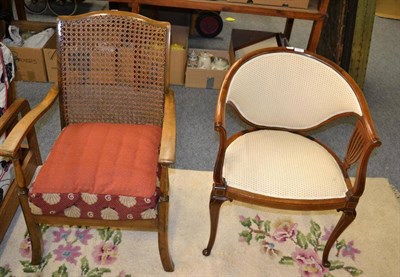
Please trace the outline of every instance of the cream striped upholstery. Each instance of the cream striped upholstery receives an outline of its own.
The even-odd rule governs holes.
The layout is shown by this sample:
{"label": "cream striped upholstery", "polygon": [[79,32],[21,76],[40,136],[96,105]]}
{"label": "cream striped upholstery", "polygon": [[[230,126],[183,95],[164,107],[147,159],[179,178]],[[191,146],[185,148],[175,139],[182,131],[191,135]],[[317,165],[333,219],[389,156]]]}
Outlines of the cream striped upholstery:
{"label": "cream striped upholstery", "polygon": [[347,112],[353,112],[362,115],[359,103],[353,91],[347,82],[334,70],[323,63],[312,58],[294,53],[270,53],[265,55],[257,56],[240,67],[231,81],[226,101],[231,101],[238,109],[241,114],[249,121],[262,126],[282,127],[296,129],[311,128],[335,115]]}
{"label": "cream striped upholstery", "polygon": [[228,186],[272,197],[294,199],[325,199],[345,197],[347,187],[340,169],[336,161],[327,150],[315,142],[296,134],[282,131],[260,130],[243,135],[230,144],[226,151],[223,169],[223,176],[227,182]]}

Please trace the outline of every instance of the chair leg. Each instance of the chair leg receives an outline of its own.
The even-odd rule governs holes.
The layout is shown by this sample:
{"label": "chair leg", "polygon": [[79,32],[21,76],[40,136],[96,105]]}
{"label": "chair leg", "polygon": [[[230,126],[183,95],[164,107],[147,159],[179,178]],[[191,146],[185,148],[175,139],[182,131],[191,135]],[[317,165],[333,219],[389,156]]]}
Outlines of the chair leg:
{"label": "chair leg", "polygon": [[20,191],[19,197],[20,203],[23,213],[30,239],[31,243],[32,254],[31,265],[38,265],[41,263],[42,255],[42,237],[41,230],[39,225],[35,223],[28,203],[27,194],[27,190],[22,190],[23,192]]}
{"label": "chair leg", "polygon": [[161,193],[158,206],[158,240],[159,252],[161,260],[163,267],[166,272],[174,272],[174,264],[169,251],[168,236],[168,231],[169,199],[169,174],[168,167],[164,166],[161,166],[160,185]]}
{"label": "chair leg", "polygon": [[330,236],[325,246],[323,253],[322,264],[323,262],[324,267],[329,268],[330,266],[330,262],[328,261],[329,253],[333,245],[338,238],[349,225],[353,222],[356,217],[356,213],[355,209],[344,209],[342,215],[333,231]]}
{"label": "chair leg", "polygon": [[159,210],[158,241],[159,251],[161,260],[163,267],[166,272],[173,272],[174,270],[174,264],[169,251],[168,236],[168,216],[169,204],[168,200],[164,201],[159,202]]}
{"label": "chair leg", "polygon": [[34,226],[29,226],[29,223],[28,226],[28,232],[30,237],[31,243],[32,254],[31,263],[33,265],[38,265],[41,263],[42,257],[42,250],[43,252],[42,245],[42,237],[40,228],[41,227],[36,224],[32,225]]}
{"label": "chair leg", "polygon": [[218,226],[219,216],[220,209],[222,204],[228,199],[225,197],[218,196],[214,195],[215,188],[211,193],[210,201],[209,205],[210,219],[211,226],[210,229],[210,235],[208,244],[206,248],[202,252],[204,256],[209,256],[213,247],[215,240]]}

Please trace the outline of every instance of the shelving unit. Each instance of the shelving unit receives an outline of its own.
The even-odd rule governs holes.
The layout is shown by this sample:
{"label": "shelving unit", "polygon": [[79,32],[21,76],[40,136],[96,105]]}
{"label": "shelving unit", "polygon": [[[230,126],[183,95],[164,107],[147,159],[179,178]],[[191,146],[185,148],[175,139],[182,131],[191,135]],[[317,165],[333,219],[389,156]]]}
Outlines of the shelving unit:
{"label": "shelving unit", "polygon": [[213,1],[209,0],[171,0],[167,1],[163,0],[113,0],[113,2],[129,3],[133,12],[140,13],[140,7],[143,5],[149,5],[176,8],[213,11],[221,11],[237,13],[242,13],[287,18],[284,33],[289,40],[295,19],[300,19],[313,21],[313,23],[308,42],[307,50],[315,52],[318,44],[327,10],[329,4],[329,0],[310,0],[309,7],[306,9],[293,8],[274,6],[249,4],[230,2],[222,0],[217,0]]}
{"label": "shelving unit", "polygon": [[[295,19],[300,19],[313,21],[313,23],[309,38],[307,49],[313,52],[316,52],[317,47],[330,0],[311,0],[307,9],[291,8],[285,7],[229,2],[225,0],[139,0],[111,0],[111,2],[122,3],[127,3],[131,6],[131,10],[136,13],[140,13],[140,6],[147,5],[198,10],[213,11],[221,11],[269,16],[287,18],[284,33],[289,40]],[[20,20],[26,19],[25,13],[22,0],[14,0],[18,16]],[[9,4],[12,0],[7,0]]]}

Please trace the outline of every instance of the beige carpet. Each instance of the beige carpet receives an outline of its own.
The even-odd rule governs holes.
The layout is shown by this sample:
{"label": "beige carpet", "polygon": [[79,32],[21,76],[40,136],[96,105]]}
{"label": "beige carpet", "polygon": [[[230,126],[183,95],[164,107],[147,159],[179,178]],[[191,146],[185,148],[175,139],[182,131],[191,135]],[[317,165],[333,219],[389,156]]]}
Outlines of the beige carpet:
{"label": "beige carpet", "polygon": [[73,276],[275,276],[372,276],[399,276],[400,268],[400,204],[386,179],[380,178],[368,179],[366,192],[359,205],[357,218],[338,241],[330,256],[333,265],[330,271],[319,268],[322,246],[325,242],[325,235],[336,222],[339,215],[334,211],[330,212],[308,213],[288,212],[269,209],[261,209],[245,205],[226,203],[222,206],[218,236],[211,256],[205,257],[200,253],[207,243],[209,230],[208,201],[212,180],[212,172],[172,170],[171,175],[170,244],[176,272],[168,274],[163,271],[158,254],[156,233],[149,233],[126,231],[109,231],[102,229],[50,228],[45,231],[45,262],[39,267],[29,266],[30,248],[24,234],[26,229],[21,215],[7,234],[0,248],[0,276]]}

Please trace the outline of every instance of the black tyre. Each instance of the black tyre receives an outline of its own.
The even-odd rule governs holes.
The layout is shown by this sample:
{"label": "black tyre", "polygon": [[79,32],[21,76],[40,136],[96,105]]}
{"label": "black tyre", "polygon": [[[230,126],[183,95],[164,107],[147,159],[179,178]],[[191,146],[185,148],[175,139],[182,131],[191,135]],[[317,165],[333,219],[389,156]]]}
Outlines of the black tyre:
{"label": "black tyre", "polygon": [[33,14],[42,14],[46,9],[47,5],[46,0],[24,0],[24,5],[27,11]]}
{"label": "black tyre", "polygon": [[216,37],[222,30],[223,26],[223,22],[219,14],[215,12],[201,12],[198,16],[196,20],[195,25],[196,30],[200,35],[204,37],[211,38]]}
{"label": "black tyre", "polygon": [[56,16],[61,15],[72,15],[76,12],[78,5],[76,0],[48,0],[48,6],[52,13],[56,15]]}

